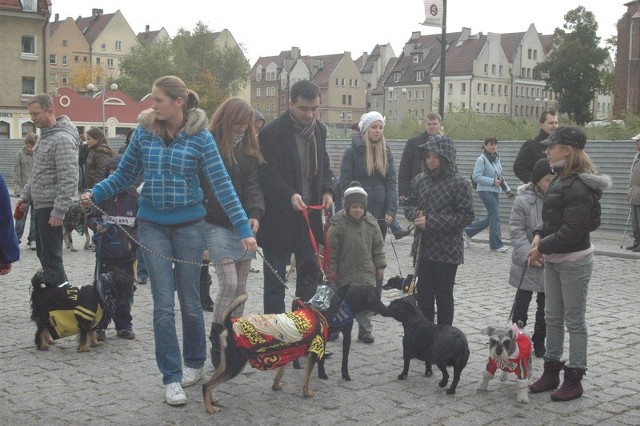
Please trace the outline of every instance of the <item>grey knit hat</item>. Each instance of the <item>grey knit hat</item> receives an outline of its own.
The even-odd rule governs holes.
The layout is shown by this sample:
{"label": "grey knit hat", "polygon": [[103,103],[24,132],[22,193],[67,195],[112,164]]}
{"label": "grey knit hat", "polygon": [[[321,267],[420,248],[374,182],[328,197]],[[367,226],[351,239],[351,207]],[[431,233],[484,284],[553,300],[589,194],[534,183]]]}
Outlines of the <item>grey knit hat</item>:
{"label": "grey knit hat", "polygon": [[357,181],[352,181],[349,187],[344,192],[344,202],[345,210],[348,210],[351,204],[358,202],[363,204],[366,211],[367,203],[367,195],[366,191],[362,188],[360,183]]}

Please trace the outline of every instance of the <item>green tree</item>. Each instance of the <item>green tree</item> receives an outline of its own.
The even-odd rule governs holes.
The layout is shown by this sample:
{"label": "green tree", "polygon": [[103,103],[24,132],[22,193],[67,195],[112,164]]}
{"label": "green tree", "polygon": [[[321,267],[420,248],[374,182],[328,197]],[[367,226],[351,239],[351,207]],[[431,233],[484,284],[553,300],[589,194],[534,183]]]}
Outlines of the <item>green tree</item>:
{"label": "green tree", "polygon": [[219,48],[215,42],[216,36],[205,24],[198,22],[193,32],[181,28],[175,38],[171,41],[153,43],[137,46],[120,62],[120,76],[116,82],[122,90],[134,98],[139,99],[150,92],[153,82],[158,78],[165,75],[176,75],[183,79],[187,86],[200,96],[200,105],[209,115],[227,98],[238,94],[248,81],[250,69],[242,48]]}
{"label": "green tree", "polygon": [[173,47],[171,41],[164,41],[139,45],[133,48],[130,53],[123,58],[120,63],[120,75],[116,82],[121,90],[133,98],[139,100],[150,93],[153,83],[156,79],[162,76],[175,74],[175,67],[172,60],[173,54]]}
{"label": "green tree", "polygon": [[608,53],[604,48],[599,47],[600,38],[596,34],[598,25],[592,12],[587,11],[584,7],[580,6],[570,11],[565,15],[564,29],[555,28],[552,50],[545,61],[537,65],[534,70],[534,77],[545,80],[550,90],[558,94],[558,109],[561,113],[565,113],[574,121],[579,124],[584,124],[592,119],[590,104],[596,92],[602,88],[601,74],[597,68],[603,64]]}

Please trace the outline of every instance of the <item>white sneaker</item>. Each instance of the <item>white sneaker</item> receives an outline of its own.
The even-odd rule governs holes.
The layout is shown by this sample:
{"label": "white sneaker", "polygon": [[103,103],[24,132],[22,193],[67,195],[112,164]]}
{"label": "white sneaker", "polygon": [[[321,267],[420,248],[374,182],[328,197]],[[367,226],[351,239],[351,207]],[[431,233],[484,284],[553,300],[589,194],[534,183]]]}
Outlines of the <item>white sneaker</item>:
{"label": "white sneaker", "polygon": [[464,242],[464,248],[470,248],[471,244],[471,237],[464,231],[463,230]]}
{"label": "white sneaker", "polygon": [[188,387],[195,384],[200,380],[203,375],[204,371],[204,367],[197,369],[184,366],[183,371],[183,376],[181,384],[184,387]]}
{"label": "white sneaker", "polygon": [[174,406],[178,406],[185,405],[187,402],[186,396],[183,390],[181,385],[177,382],[173,382],[165,386],[165,400],[167,404]]}
{"label": "white sneaker", "polygon": [[505,246],[503,246],[496,249],[491,249],[492,252],[505,253],[509,251],[509,248]]}

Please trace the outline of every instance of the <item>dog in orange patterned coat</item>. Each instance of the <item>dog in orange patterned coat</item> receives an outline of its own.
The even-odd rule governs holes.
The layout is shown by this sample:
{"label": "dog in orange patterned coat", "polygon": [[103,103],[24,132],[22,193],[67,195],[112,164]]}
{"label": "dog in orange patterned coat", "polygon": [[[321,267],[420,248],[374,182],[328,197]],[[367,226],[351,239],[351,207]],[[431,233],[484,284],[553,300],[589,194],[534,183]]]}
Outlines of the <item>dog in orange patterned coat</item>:
{"label": "dog in orange patterned coat", "polygon": [[517,395],[517,401],[521,403],[529,403],[528,391],[529,379],[531,375],[532,349],[532,343],[529,335],[519,329],[516,324],[513,324],[506,329],[501,329],[493,327],[487,327],[481,332],[489,336],[490,353],[488,362],[483,373],[483,378],[478,390],[482,392],[487,391],[489,380],[493,379],[495,374],[498,369],[502,370],[501,381],[505,381],[508,373],[512,372],[516,374],[518,390]]}
{"label": "dog in orange patterned coat", "polygon": [[[324,358],[329,329],[328,319],[333,319],[338,311],[342,302],[339,297],[332,297],[328,310],[320,312],[308,304],[296,311],[279,314],[267,314],[230,318],[231,312],[248,298],[246,294],[241,294],[225,310],[223,314],[225,330],[219,335],[220,343],[220,362],[213,375],[204,383],[202,388],[205,407],[210,414],[221,410],[212,394],[213,389],[237,376],[249,361],[252,367],[262,370],[278,369],[272,385],[272,390],[282,390],[281,381],[287,364],[303,355],[308,355],[304,373],[303,396],[306,398],[315,396],[310,387],[311,374],[317,361]],[[356,312],[362,310],[380,312],[385,309],[374,286],[358,284],[351,284],[347,290],[343,300],[348,302]],[[358,304],[355,298],[372,302]],[[376,297],[362,298],[370,293]]]}

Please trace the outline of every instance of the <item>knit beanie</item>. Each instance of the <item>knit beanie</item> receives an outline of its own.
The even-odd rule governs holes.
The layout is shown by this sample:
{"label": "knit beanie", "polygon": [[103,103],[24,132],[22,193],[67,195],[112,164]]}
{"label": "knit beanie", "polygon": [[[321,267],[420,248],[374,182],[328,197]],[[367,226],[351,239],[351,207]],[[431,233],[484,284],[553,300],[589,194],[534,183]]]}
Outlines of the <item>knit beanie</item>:
{"label": "knit beanie", "polygon": [[540,181],[543,178],[547,175],[553,173],[549,162],[547,158],[542,158],[537,161],[534,166],[531,176],[531,182],[536,186]]}
{"label": "knit beanie", "polygon": [[376,121],[381,121],[384,123],[385,119],[379,112],[375,111],[371,111],[362,115],[359,124],[359,129],[362,134],[364,134],[368,128]]}
{"label": "knit beanie", "polygon": [[360,183],[357,181],[352,181],[349,187],[344,192],[344,205],[347,212],[352,204],[358,202],[364,205],[366,212],[367,202],[367,195],[366,191],[362,188]]}

